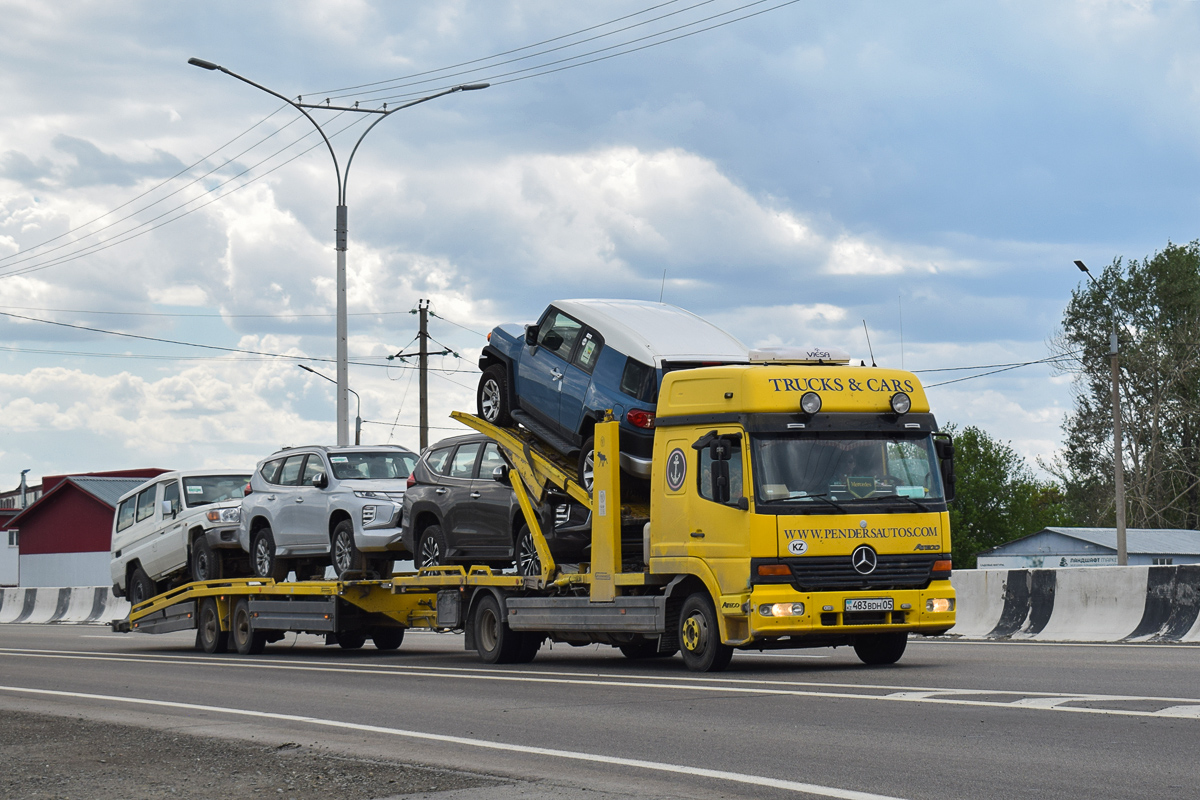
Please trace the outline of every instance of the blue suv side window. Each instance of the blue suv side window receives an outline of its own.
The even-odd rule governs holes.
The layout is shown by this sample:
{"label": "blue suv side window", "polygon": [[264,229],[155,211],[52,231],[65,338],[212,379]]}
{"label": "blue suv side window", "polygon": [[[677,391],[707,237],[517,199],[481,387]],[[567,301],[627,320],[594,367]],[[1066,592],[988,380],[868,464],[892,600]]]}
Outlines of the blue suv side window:
{"label": "blue suv side window", "polygon": [[603,345],[603,340],[596,331],[589,330],[583,337],[572,363],[588,374],[593,372]]}
{"label": "blue suv side window", "polygon": [[628,395],[647,402],[652,401],[652,379],[655,372],[654,368],[644,364],[632,358],[628,358],[620,382],[620,391]]}
{"label": "blue suv side window", "polygon": [[582,329],[581,323],[560,312],[554,311],[540,327],[538,338],[539,347],[555,354],[564,360],[568,360]]}

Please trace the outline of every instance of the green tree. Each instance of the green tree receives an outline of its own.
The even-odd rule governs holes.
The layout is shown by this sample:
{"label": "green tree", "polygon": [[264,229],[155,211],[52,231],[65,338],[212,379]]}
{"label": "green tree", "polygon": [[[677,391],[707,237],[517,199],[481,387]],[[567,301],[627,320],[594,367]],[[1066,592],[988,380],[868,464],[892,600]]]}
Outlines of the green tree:
{"label": "green tree", "polygon": [[944,428],[955,438],[956,497],[949,507],[954,563],[959,568],[974,568],[980,552],[1051,526],[1070,525],[1070,517],[1061,492],[1055,483],[1038,479],[1022,457],[1010,444],[996,440],[978,427],[968,426],[959,431],[953,424]]}
{"label": "green tree", "polygon": [[1109,339],[1115,319],[1120,346],[1119,366],[1127,520],[1129,527],[1200,529],[1200,241],[1184,246],[1172,244],[1142,261],[1115,259],[1095,282],[1082,282],[1064,312],[1062,327],[1052,342],[1063,372],[1074,376],[1074,410],[1064,422],[1065,449],[1049,468],[1061,482],[1072,514],[1084,524],[1112,526],[1115,518],[1113,471],[1111,381]]}

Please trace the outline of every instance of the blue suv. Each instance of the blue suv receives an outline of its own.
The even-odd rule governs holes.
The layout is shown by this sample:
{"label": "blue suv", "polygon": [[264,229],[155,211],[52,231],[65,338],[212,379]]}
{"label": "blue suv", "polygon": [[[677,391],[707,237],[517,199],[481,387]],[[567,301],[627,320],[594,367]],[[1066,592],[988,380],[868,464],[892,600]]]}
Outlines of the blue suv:
{"label": "blue suv", "polygon": [[621,424],[620,464],[625,473],[649,479],[658,390],[664,373],[676,369],[748,361],[748,349],[733,336],[688,311],[672,305],[644,301],[587,299],[554,301],[534,325],[505,324],[492,329],[478,364],[482,372],[477,394],[479,416],[494,424],[507,427],[519,422],[554,449],[568,457],[578,457],[580,479],[589,490],[592,479],[592,429],[609,408]]}

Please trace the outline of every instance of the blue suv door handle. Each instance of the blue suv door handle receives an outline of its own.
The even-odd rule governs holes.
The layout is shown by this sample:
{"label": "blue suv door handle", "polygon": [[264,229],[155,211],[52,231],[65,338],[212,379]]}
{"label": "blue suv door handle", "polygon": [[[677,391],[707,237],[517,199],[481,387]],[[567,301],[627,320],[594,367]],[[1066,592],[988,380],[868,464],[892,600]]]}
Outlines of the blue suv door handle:
{"label": "blue suv door handle", "polygon": [[447,489],[442,487],[440,487],[435,490],[435,493],[439,495],[443,495],[447,493]]}
{"label": "blue suv door handle", "polygon": [[550,374],[553,381],[561,381],[563,378],[563,373],[556,369],[552,369]]}
{"label": "blue suv door handle", "polygon": [[469,496],[473,499],[477,499],[481,496],[481,492],[471,492]]}
{"label": "blue suv door handle", "polygon": [[302,503],[304,502],[304,498],[302,497],[298,497],[294,499],[296,503]]}

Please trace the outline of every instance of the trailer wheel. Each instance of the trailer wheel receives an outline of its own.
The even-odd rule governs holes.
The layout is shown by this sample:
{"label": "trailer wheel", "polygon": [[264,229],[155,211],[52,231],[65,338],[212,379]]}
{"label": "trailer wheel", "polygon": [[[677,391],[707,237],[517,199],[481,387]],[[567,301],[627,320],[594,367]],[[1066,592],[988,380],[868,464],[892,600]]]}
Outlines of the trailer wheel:
{"label": "trailer wheel", "polygon": [[533,659],[541,642],[540,638],[536,640],[536,645],[532,647],[532,652],[524,634],[512,631],[505,620],[499,602],[493,594],[487,594],[479,602],[475,610],[473,620],[476,646],[480,657],[484,662],[492,664],[525,663]]}
{"label": "trailer wheel", "polygon": [[727,667],[732,657],[733,648],[720,642],[719,628],[714,607],[707,593],[696,592],[684,601],[679,620],[679,641],[684,662],[689,670],[703,672],[719,672]]}
{"label": "trailer wheel", "polygon": [[448,547],[440,526],[436,525],[429,525],[423,532],[418,546],[417,563],[418,568],[444,565]]}
{"label": "trailer wheel", "polygon": [[496,364],[483,371],[477,390],[477,409],[480,417],[492,424],[502,427],[510,427],[513,423],[507,389],[507,368],[501,364]]}
{"label": "trailer wheel", "polygon": [[265,632],[253,630],[252,621],[247,598],[239,598],[235,604],[232,616],[231,632],[237,652],[242,655],[256,655],[262,653],[267,643],[267,637]]}
{"label": "trailer wheel", "polygon": [[253,567],[255,576],[261,578],[270,578],[278,582],[285,580],[290,570],[286,564],[276,557],[276,549],[271,528],[264,525],[255,532],[251,547]]}
{"label": "trailer wheel", "polygon": [[405,630],[404,628],[394,627],[396,628],[380,628],[376,629],[372,636],[373,643],[378,650],[390,651],[398,649],[401,645],[403,641]]}
{"label": "trailer wheel", "polygon": [[202,534],[193,541],[191,563],[191,573],[193,581],[204,581],[217,580],[223,577],[223,566],[221,558],[213,549],[208,541],[207,536]]}
{"label": "trailer wheel", "polygon": [[365,644],[366,638],[365,634],[361,631],[342,631],[335,636],[339,647],[345,650],[355,650],[359,649]]}
{"label": "trailer wheel", "polygon": [[906,633],[885,633],[883,634],[861,635],[856,637],[853,646],[856,654],[865,665],[888,665],[896,663],[902,656],[905,651],[908,637]]}
{"label": "trailer wheel", "polygon": [[542,569],[540,561],[530,528],[523,524],[518,534],[516,550],[517,551],[516,566],[518,574],[529,577],[536,577],[541,575]]}
{"label": "trailer wheel", "polygon": [[221,631],[219,612],[215,598],[206,598],[201,601],[198,617],[197,632],[197,644],[202,651],[210,654],[226,652],[228,644],[228,631]]}
{"label": "trailer wheel", "polygon": [[145,602],[157,594],[155,584],[139,564],[132,572],[128,581],[128,597],[132,607]]}
{"label": "trailer wheel", "polygon": [[336,573],[339,580],[345,580],[349,573],[363,573],[366,568],[366,560],[355,544],[354,537],[353,523],[349,520],[343,520],[337,524],[332,535],[331,550],[332,561]]}

